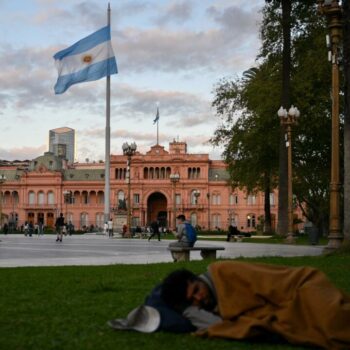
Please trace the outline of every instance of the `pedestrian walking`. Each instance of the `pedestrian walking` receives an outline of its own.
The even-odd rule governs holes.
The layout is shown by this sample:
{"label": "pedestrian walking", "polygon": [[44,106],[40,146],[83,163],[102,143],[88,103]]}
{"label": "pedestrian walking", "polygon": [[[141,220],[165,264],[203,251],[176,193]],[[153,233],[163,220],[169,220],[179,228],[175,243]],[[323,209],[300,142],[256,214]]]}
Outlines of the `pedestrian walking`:
{"label": "pedestrian walking", "polygon": [[43,226],[43,222],[41,219],[38,224],[38,236],[43,235],[44,225]]}
{"label": "pedestrian walking", "polygon": [[112,219],[109,219],[108,224],[108,229],[109,237],[113,237],[113,223]]}
{"label": "pedestrian walking", "polygon": [[57,234],[56,242],[60,241],[61,243],[62,241],[63,232],[64,222],[64,217],[62,212],[59,217],[56,220],[55,226]]}
{"label": "pedestrian walking", "polygon": [[157,235],[158,237],[158,241],[162,240],[160,238],[160,233],[159,226],[157,221],[153,221],[151,224],[151,227],[152,233],[148,239],[149,242],[153,236]]}

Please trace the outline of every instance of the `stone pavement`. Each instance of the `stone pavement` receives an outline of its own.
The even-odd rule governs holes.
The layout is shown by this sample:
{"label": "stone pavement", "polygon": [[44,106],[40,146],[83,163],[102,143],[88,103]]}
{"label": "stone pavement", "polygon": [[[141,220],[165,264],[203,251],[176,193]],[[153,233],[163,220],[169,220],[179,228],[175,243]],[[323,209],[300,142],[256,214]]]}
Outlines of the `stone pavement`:
{"label": "stone pavement", "polygon": [[[114,238],[110,239],[103,235],[95,235],[71,236],[63,237],[63,243],[55,242],[56,236],[50,235],[28,237],[11,234],[4,236],[3,233],[0,237],[0,267],[48,266],[81,265],[135,264],[166,262],[172,262],[167,246],[172,241],[166,240],[159,241],[135,238],[129,239]],[[288,245],[211,241],[200,240],[200,245],[208,245],[223,246],[227,249],[218,252],[218,257],[223,258],[270,256],[309,256],[322,254],[323,247],[317,246],[300,246]],[[201,260],[199,252],[191,252],[191,260]]]}

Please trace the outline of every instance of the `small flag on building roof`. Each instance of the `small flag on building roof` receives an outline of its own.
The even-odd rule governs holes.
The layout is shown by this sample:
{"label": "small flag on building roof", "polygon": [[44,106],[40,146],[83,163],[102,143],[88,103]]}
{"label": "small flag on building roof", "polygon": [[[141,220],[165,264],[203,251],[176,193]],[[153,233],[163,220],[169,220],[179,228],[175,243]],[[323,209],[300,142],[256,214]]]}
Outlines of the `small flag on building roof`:
{"label": "small flag on building roof", "polygon": [[159,121],[159,107],[157,107],[157,110],[156,117],[153,122],[153,124],[154,124]]}

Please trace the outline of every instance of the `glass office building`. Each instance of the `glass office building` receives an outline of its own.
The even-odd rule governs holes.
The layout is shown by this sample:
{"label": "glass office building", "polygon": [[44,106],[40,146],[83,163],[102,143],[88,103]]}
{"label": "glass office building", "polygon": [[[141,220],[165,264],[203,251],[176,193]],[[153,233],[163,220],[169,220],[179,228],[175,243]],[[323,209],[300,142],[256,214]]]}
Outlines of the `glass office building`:
{"label": "glass office building", "polygon": [[75,147],[75,130],[67,127],[63,127],[61,128],[53,129],[49,131],[49,151],[56,155],[68,160],[69,163],[74,163]]}

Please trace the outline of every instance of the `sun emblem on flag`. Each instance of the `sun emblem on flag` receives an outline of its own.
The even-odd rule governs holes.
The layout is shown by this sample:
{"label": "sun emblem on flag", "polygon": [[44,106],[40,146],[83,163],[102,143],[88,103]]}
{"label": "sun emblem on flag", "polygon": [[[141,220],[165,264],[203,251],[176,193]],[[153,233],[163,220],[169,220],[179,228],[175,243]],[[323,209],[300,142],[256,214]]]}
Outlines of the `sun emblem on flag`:
{"label": "sun emblem on flag", "polygon": [[93,58],[92,59],[92,55],[88,54],[86,55],[84,55],[82,59],[83,62],[88,64],[91,63]]}

